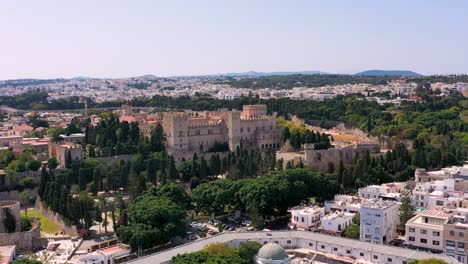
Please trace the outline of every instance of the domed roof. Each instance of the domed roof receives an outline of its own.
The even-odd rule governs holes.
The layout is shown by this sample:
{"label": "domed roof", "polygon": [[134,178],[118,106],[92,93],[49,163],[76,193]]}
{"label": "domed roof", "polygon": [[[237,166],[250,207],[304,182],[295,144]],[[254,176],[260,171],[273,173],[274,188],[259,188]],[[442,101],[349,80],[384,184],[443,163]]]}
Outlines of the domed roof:
{"label": "domed roof", "polygon": [[267,243],[261,247],[258,253],[257,257],[261,259],[268,260],[283,260],[288,258],[288,255],[284,249],[279,245],[275,243]]}

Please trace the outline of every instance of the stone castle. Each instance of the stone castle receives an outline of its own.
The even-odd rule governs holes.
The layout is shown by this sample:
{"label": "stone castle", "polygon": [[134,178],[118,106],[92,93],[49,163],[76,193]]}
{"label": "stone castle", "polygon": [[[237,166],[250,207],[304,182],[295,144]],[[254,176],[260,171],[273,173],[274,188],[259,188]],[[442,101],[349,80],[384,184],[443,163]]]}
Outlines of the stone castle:
{"label": "stone castle", "polygon": [[221,144],[225,146],[231,151],[235,151],[238,147],[244,149],[256,149],[265,150],[271,148],[276,149],[281,147],[281,134],[276,125],[276,114],[268,115],[266,105],[244,105],[242,111],[222,109],[215,111],[208,111],[196,112],[192,111],[184,112],[169,112],[163,113],[162,122],[167,141],[167,151],[177,159],[185,158],[189,158],[195,153],[201,153],[210,152],[214,146]]}

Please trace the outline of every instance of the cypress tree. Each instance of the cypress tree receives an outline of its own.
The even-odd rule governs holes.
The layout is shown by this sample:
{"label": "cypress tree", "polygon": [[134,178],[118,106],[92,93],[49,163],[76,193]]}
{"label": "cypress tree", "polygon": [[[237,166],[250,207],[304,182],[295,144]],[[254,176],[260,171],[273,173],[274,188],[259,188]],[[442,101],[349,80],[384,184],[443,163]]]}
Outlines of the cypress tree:
{"label": "cypress tree", "polygon": [[199,175],[200,175],[200,179],[206,179],[208,172],[207,162],[206,161],[204,157],[201,158],[200,170]]}

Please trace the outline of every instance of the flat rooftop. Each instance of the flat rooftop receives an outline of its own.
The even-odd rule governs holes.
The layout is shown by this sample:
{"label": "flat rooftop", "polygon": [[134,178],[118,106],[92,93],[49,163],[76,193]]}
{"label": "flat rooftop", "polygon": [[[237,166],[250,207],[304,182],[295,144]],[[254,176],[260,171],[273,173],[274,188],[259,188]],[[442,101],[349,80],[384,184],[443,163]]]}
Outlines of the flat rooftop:
{"label": "flat rooftop", "polygon": [[0,246],[0,264],[8,264],[11,258],[16,252],[16,246],[14,245],[11,245],[7,246]]}
{"label": "flat rooftop", "polygon": [[272,231],[270,232],[241,232],[223,233],[208,238],[202,239],[163,251],[150,255],[130,261],[128,262],[135,263],[147,264],[156,263],[164,263],[170,261],[173,257],[178,255],[202,250],[207,245],[214,243],[227,243],[231,241],[238,240],[244,241],[247,240],[267,240],[287,238],[296,239],[308,239],[322,243],[326,243],[330,245],[336,245],[364,251],[372,250],[372,252],[391,255],[409,259],[417,259],[438,258],[443,260],[450,264],[459,263],[455,260],[444,255],[430,253],[426,252],[391,246],[378,244],[374,244],[346,238],[332,236],[305,231]]}
{"label": "flat rooftop", "polygon": [[447,219],[453,214],[445,212],[442,210],[438,208],[431,208],[422,212],[421,215],[427,217],[438,218],[443,219]]}
{"label": "flat rooftop", "polygon": [[121,244],[113,246],[104,248],[99,250],[99,252],[105,255],[112,255],[120,253],[126,253],[130,252],[130,248],[129,247],[125,245],[124,245]]}

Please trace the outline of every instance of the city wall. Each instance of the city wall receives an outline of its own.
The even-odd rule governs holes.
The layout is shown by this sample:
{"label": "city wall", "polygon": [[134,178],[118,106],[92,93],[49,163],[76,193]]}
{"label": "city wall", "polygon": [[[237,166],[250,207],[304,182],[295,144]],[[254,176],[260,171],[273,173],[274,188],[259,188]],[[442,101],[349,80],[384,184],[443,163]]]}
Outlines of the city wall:
{"label": "city wall", "polygon": [[130,154],[128,155],[121,155],[106,157],[101,157],[95,158],[95,159],[105,163],[109,165],[114,164],[121,161],[122,160],[126,163],[135,155]]}
{"label": "city wall", "polygon": [[46,245],[47,245],[47,239],[41,238],[40,233],[40,224],[41,223],[37,222],[33,224],[33,228],[29,231],[24,232],[6,233],[0,233],[0,246],[15,245],[17,246],[17,250],[21,252],[34,250],[39,249]]}
{"label": "city wall", "polygon": [[[19,201],[20,192],[17,190],[11,190],[13,191],[8,191],[0,192],[0,201],[7,200],[15,200]],[[25,191],[27,191],[33,196],[37,196],[38,192],[37,186],[36,188],[32,189],[25,189]]]}
{"label": "city wall", "polygon": [[18,201],[12,200],[4,200],[0,201],[0,233],[5,233],[7,232],[4,226],[3,221],[5,218],[5,210],[9,210],[10,214],[14,217],[16,224],[16,232],[20,232],[21,227],[20,208],[20,204]]}
{"label": "city wall", "polygon": [[329,163],[333,163],[335,167],[339,166],[339,162],[341,161],[345,164],[349,164],[353,161],[356,151],[353,145],[337,148],[333,148],[322,150],[314,150],[310,144],[305,144],[305,159],[304,164],[308,167],[310,167],[324,171],[327,170]]}
{"label": "city wall", "polygon": [[36,201],[35,208],[45,217],[55,224],[67,234],[71,236],[79,236],[76,226],[72,225],[67,225],[61,216],[61,215],[55,212],[44,206],[40,198],[37,198]]}

